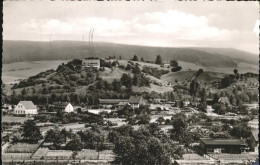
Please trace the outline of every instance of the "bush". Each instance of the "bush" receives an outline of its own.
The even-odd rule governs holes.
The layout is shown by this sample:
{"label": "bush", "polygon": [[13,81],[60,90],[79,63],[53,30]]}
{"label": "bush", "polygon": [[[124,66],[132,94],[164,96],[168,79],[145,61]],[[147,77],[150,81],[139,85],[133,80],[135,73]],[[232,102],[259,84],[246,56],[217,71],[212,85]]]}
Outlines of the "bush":
{"label": "bush", "polygon": [[176,67],[171,69],[172,72],[177,72],[181,70],[183,68],[180,66]]}

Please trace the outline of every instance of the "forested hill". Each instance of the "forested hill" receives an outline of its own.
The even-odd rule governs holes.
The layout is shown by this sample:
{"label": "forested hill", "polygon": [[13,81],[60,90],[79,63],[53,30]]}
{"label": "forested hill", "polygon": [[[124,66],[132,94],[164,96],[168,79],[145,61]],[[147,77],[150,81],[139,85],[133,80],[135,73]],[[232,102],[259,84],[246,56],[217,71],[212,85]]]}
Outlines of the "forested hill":
{"label": "forested hill", "polygon": [[[209,67],[237,67],[237,62],[243,62],[256,64],[258,61],[258,57],[253,55],[249,53],[236,50],[226,49],[228,50],[213,48],[215,49],[205,48],[180,48],[158,47],[153,47],[141,46],[106,43],[96,42],[93,47],[89,47],[88,42],[72,41],[57,41],[47,42],[25,41],[12,41],[8,40],[3,42],[3,63],[8,63],[26,61],[54,60],[66,60],[78,58],[83,58],[92,56],[103,57],[116,56],[117,58],[122,57],[122,59],[128,59],[132,58],[134,54],[144,58],[144,60],[154,61],[157,55],[161,55],[164,60],[170,60],[174,59],[187,62],[194,63],[198,65]],[[239,54],[239,58],[236,58],[236,54]]]}

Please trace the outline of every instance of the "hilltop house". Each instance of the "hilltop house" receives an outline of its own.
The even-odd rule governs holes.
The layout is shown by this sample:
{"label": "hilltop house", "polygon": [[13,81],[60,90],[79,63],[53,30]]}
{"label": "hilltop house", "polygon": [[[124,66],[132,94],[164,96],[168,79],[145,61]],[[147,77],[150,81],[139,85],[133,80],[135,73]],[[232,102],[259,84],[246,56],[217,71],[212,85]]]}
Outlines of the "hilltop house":
{"label": "hilltop house", "polygon": [[237,139],[229,138],[231,139],[217,138],[214,139],[210,138],[200,138],[200,146],[201,150],[205,153],[227,153],[236,154],[240,154],[246,146],[246,143],[244,139]]}
{"label": "hilltop house", "polygon": [[130,96],[130,97],[128,101],[130,105],[131,105],[133,109],[138,108],[139,108],[140,105],[144,104],[144,100],[143,100],[142,96]]}
{"label": "hilltop house", "polygon": [[83,59],[82,62],[82,66],[85,67],[94,67],[99,69],[100,67],[100,60],[98,59]]}
{"label": "hilltop house", "polygon": [[60,110],[67,113],[74,112],[74,108],[73,107],[70,103],[66,102],[54,102],[52,105],[52,109],[56,111]]}
{"label": "hilltop house", "polygon": [[228,106],[232,105],[231,104],[228,98],[226,97],[220,97],[218,101],[220,103],[224,104]]}
{"label": "hilltop house", "polygon": [[15,106],[14,110],[14,114],[18,115],[22,114],[27,115],[34,115],[38,114],[38,112],[37,108],[33,103],[32,101],[21,101]]}

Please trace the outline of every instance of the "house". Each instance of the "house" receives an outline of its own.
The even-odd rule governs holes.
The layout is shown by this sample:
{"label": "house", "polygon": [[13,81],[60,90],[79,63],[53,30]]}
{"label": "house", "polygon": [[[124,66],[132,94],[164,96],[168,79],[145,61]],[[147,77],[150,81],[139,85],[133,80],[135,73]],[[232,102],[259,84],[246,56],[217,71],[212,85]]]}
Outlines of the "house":
{"label": "house", "polygon": [[220,103],[224,104],[228,106],[232,105],[231,104],[228,98],[226,97],[220,97],[218,101]]}
{"label": "house", "polygon": [[183,106],[186,107],[191,103],[189,100],[184,100],[183,102]]}
{"label": "house", "polygon": [[128,105],[131,105],[127,102],[120,102],[117,106],[120,108],[124,107]]}
{"label": "house", "polygon": [[15,106],[14,110],[14,114],[19,115],[34,115],[38,114],[38,112],[37,108],[33,103],[32,101],[21,101]]}
{"label": "house", "polygon": [[165,68],[169,68],[170,66],[170,64],[168,63],[164,63],[163,66]]}
{"label": "house", "polygon": [[131,105],[133,109],[138,108],[139,108],[140,105],[144,104],[144,100],[143,100],[142,96],[130,96],[130,97],[128,101],[130,105]]}
{"label": "house", "polygon": [[253,129],[255,130],[251,130],[250,139],[250,149],[255,152],[258,152],[259,142],[258,138],[259,130],[257,129]]}
{"label": "house", "polygon": [[74,112],[74,108],[73,107],[70,103],[66,102],[55,102],[53,103],[51,108],[56,111],[60,110],[67,113]]}
{"label": "house", "polygon": [[100,60],[98,59],[83,59],[82,62],[82,66],[85,67],[94,67],[99,69],[100,67]]}
{"label": "house", "polygon": [[203,152],[207,154],[212,153],[224,153],[237,154],[241,154],[241,153],[244,149],[246,147],[246,143],[244,139],[238,139],[226,138],[228,139],[220,138],[214,138],[216,139],[210,138],[200,138],[200,147]]}

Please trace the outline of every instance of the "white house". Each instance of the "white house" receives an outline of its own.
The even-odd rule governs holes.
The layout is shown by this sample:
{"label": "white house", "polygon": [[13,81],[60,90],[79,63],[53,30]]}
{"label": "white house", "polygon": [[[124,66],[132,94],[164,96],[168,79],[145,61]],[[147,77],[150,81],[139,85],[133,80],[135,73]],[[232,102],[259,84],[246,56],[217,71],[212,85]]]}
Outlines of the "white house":
{"label": "white house", "polygon": [[100,60],[98,59],[83,59],[82,62],[82,66],[85,67],[94,67],[99,69],[100,67]]}
{"label": "white house", "polygon": [[57,110],[62,110],[62,111],[67,113],[74,112],[74,108],[73,107],[70,103],[66,102],[55,102],[54,104],[53,102],[52,109]]}
{"label": "white house", "polygon": [[14,114],[21,114],[30,115],[34,115],[38,114],[37,108],[33,103],[32,101],[21,101],[15,106],[14,110]]}

